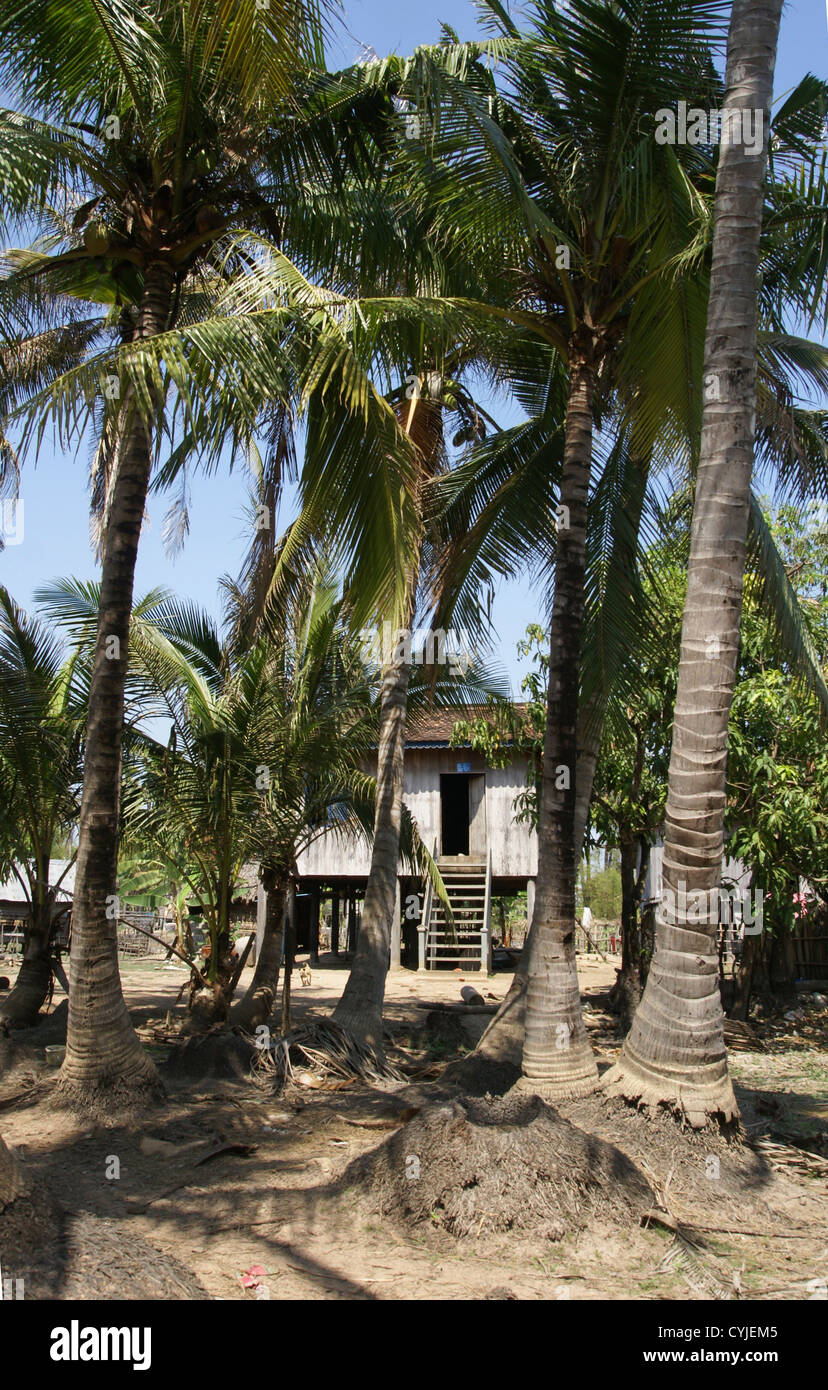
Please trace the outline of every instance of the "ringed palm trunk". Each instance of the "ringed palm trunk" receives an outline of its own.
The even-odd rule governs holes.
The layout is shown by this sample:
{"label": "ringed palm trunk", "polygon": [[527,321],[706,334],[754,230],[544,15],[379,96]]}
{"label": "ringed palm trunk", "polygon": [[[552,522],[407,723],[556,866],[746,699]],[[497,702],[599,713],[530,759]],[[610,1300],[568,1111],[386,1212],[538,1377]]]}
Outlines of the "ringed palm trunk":
{"label": "ringed palm trunk", "polygon": [[565,511],[558,538],[553,609],[550,630],[550,663],[538,837],[538,874],[528,957],[521,1087],[550,1098],[584,1095],[598,1088],[597,1066],[583,1020],[575,955],[575,884],[578,856],[575,847],[575,816],[581,639],[583,625],[587,504],[592,452],[592,408],[596,365],[584,355],[573,354],[571,361],[560,499]]}
{"label": "ringed palm trunk", "polygon": [[623,838],[620,846],[622,891],[621,936],[622,953],[620,970],[610,998],[620,1017],[624,1028],[628,1028],[640,999],[642,987],[641,966],[641,938],[640,905],[650,857],[649,843],[643,835]]}
{"label": "ringed palm trunk", "polygon": [[[101,601],[87,720],[84,773],[73,906],[69,1014],[66,1054],[57,1089],[62,1100],[83,1110],[109,1112],[120,1103],[130,1106],[160,1094],[161,1083],[134,1030],[122,993],[117,956],[117,915],[112,913],[116,886],[125,677],[136,558],[150,476],[152,443],[149,429],[128,400],[124,404],[125,434],[117,454],[102,560]],[[170,268],[158,262],[148,266],[134,339],[152,337],[166,327],[174,282]]]}
{"label": "ringed palm trunk", "polygon": [[[473,1057],[496,1063],[507,1063],[519,1068],[521,1064],[525,1024],[526,994],[532,926],[530,922],[523,950],[508,992],[477,1045]],[[599,733],[579,749],[576,770],[576,786],[573,849],[577,866],[582,850],[598,754]]]}
{"label": "ringed palm trunk", "polygon": [[[398,887],[399,846],[403,804],[405,735],[410,674],[410,640],[399,641],[385,664],[382,680],[377,773],[377,794],[371,862],[356,953],[344,992],[334,1012],[334,1021],[382,1057],[382,1013]],[[421,461],[421,482],[434,476],[441,451],[443,423],[440,384],[433,383],[433,394],[401,407],[401,423],[416,445]],[[410,575],[402,618],[404,638],[413,619],[422,553],[421,544],[411,558]]]}
{"label": "ringed palm trunk", "polygon": [[287,907],[285,921],[284,960],[284,969],[282,995],[281,1031],[283,1038],[291,1031],[291,983],[296,951],[296,915],[297,881],[295,871],[291,875],[287,895]]}
{"label": "ringed palm trunk", "polygon": [[334,1012],[333,1019],[354,1037],[382,1054],[382,1015],[391,941],[391,929],[398,889],[397,879],[403,799],[405,735],[410,664],[405,643],[401,641],[386,664],[382,680],[377,779],[377,792],[372,853],[357,949],[344,992]]}
{"label": "ringed palm trunk", "polygon": [[253,978],[245,994],[231,1009],[230,1025],[249,1030],[266,1021],[272,1014],[277,992],[284,939],[284,924],[287,889],[286,876],[269,866],[262,866],[261,877],[266,896],[264,928],[261,949],[258,954]]}
{"label": "ringed palm trunk", "polygon": [[[512,984],[500,1008],[478,1043],[473,1057],[520,1067],[524,1033],[526,985],[531,935],[531,925]],[[607,703],[606,691],[594,690],[579,712],[580,735],[575,774],[574,850],[576,866],[580,863],[600,748]],[[626,501],[624,512],[638,534],[642,515],[648,465],[642,462],[640,485]],[[623,561],[628,551],[628,543],[622,540],[617,558]]]}
{"label": "ringed palm trunk", "polygon": [[52,981],[50,946],[52,931],[52,900],[48,884],[49,858],[38,863],[32,906],[32,921],[24,935],[23,959],[14,987],[0,1003],[0,1019],[15,1029],[33,1025],[49,993]]}
{"label": "ringed palm trunk", "polygon": [[633,1100],[672,1106],[699,1128],[713,1118],[726,1123],[739,1117],[727,1066],[717,961],[718,895],[722,864],[728,722],[737,662],[755,423],[757,312],[756,288],[767,151],[767,132],[782,0],[734,0],[729,35],[724,109],[761,111],[763,118],[763,150],[751,155],[742,143],[723,142],[717,174],[712,269],[705,356],[705,399],[671,755],[663,864],[664,896],[658,912],[654,955],[645,991],[618,1063],[606,1077],[611,1090]]}
{"label": "ringed palm trunk", "polygon": [[209,920],[209,952],[203,972],[191,978],[187,1016],[182,1027],[182,1036],[204,1033],[217,1024],[226,1022],[228,1016],[235,964],[231,954],[230,925],[230,909],[233,883],[224,874],[219,882]]}

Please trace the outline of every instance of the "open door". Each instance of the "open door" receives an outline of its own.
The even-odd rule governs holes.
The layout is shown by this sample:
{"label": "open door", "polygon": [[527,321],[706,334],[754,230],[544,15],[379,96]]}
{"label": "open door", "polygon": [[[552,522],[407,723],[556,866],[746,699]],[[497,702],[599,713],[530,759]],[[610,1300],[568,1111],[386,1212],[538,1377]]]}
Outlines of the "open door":
{"label": "open door", "polygon": [[469,784],[472,779],[468,774],[441,774],[440,779],[441,819],[441,855],[446,856],[469,855],[470,806]]}
{"label": "open door", "polygon": [[469,775],[469,855],[475,858],[485,859],[487,848],[486,802],[486,782],[485,773]]}

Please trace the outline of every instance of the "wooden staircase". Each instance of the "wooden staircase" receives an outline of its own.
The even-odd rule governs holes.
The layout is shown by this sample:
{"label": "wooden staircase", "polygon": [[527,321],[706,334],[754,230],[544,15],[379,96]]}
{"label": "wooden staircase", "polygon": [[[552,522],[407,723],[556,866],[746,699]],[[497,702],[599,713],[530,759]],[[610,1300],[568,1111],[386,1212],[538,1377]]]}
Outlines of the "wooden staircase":
{"label": "wooden staircase", "polygon": [[433,892],[429,893],[426,942],[426,967],[433,970],[462,968],[468,970],[488,970],[490,966],[490,928],[491,868],[490,856],[485,860],[458,856],[438,858],[438,867],[446,889],[451,913],[447,915],[443,904]]}

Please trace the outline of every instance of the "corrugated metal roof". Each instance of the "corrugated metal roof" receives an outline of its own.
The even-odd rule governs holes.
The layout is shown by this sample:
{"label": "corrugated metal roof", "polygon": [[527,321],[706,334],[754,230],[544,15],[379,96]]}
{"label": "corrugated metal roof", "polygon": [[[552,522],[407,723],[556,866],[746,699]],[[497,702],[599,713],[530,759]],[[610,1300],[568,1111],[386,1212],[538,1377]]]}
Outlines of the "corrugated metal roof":
{"label": "corrugated metal roof", "polygon": [[[406,740],[406,747],[424,749],[431,747],[445,747],[449,745],[455,724],[459,721],[471,721],[477,718],[491,716],[491,710],[488,705],[480,704],[422,711],[412,715],[408,724]],[[525,703],[518,703],[514,706],[517,712],[524,713],[528,707]],[[456,746],[470,746],[465,743]]]}

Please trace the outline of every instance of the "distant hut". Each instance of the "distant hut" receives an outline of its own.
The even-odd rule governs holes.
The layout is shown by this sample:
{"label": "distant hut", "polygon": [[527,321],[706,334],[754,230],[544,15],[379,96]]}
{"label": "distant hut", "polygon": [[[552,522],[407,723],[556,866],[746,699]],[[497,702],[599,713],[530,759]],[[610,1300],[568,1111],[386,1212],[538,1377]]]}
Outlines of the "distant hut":
{"label": "distant hut", "polygon": [[[440,968],[488,969],[491,959],[491,899],[527,890],[530,916],[537,870],[537,837],[532,827],[515,819],[514,802],[526,786],[527,755],[518,753],[506,768],[492,768],[468,745],[450,746],[455,722],[486,713],[480,708],[426,712],[411,719],[406,739],[404,800],[416,823],[422,841],[435,856],[447,889],[452,914],[449,920],[435,895],[400,862],[391,967],[405,964],[422,970]],[[326,832],[298,858],[297,936],[314,956],[319,950],[320,901],[331,898],[330,945],[334,953],[355,947],[372,854],[365,840]]]}

